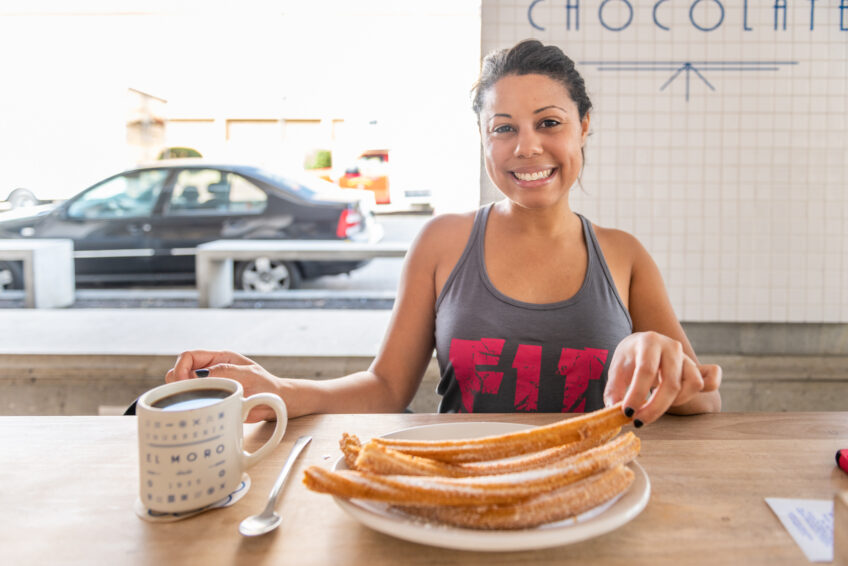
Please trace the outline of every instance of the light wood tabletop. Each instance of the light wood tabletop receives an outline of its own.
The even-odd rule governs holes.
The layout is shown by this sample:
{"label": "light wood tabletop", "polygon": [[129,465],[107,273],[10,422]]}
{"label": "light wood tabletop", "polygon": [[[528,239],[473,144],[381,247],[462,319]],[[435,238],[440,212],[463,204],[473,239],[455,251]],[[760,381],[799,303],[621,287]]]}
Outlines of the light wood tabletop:
{"label": "light wood tabletop", "polygon": [[[237,504],[175,523],[157,524],[141,520],[132,512],[138,485],[137,425],[134,417],[0,417],[0,561],[4,564],[128,564],[391,565],[621,564],[630,566],[640,564],[805,564],[806,558],[764,501],[765,497],[832,499],[837,492],[848,489],[848,476],[834,465],[835,450],[848,447],[848,412],[835,413],[756,413],[664,418],[635,432],[643,440],[639,461],[651,480],[651,499],[640,515],[612,532],[567,546],[522,552],[483,552],[457,551],[407,542],[367,529],[340,509],[331,497],[308,491],[300,481],[303,468],[308,465],[331,466],[340,455],[337,442],[344,431],[366,438],[409,427],[443,422],[490,421],[546,424],[562,417],[555,415],[319,415],[291,420],[282,445],[249,471],[253,487]],[[284,519],[279,529],[270,535],[247,540],[236,530],[241,519],[260,511],[293,442],[302,433],[313,436],[277,506]],[[248,425],[246,448],[258,445],[271,434],[272,425]]]}

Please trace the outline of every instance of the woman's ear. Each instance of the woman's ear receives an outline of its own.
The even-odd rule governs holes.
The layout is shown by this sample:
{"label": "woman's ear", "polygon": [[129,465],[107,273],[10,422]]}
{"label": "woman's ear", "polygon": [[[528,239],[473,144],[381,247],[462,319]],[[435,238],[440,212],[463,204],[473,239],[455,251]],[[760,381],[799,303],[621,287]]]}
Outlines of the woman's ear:
{"label": "woman's ear", "polygon": [[581,121],[581,146],[584,145],[589,132],[590,116],[588,112]]}

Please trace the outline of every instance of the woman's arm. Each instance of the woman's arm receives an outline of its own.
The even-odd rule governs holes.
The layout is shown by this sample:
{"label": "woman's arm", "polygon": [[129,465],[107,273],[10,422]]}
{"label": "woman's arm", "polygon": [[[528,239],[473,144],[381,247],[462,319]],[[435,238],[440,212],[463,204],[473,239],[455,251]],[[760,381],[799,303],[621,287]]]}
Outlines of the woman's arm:
{"label": "woman's arm", "polygon": [[[311,412],[398,412],[404,410],[415,395],[432,356],[434,345],[435,307],[434,276],[439,257],[440,223],[432,221],[426,225],[411,247],[401,273],[397,297],[386,333],[377,355],[368,370],[333,380],[312,383],[309,388],[317,391],[304,400],[304,408]],[[290,385],[298,385],[303,380],[287,380]]]}
{"label": "woman's arm", "polygon": [[[288,379],[278,378],[248,358],[233,352],[191,351],[182,353],[166,377],[167,382],[193,378],[197,369],[207,369],[210,376],[232,378],[242,383],[246,396],[267,391],[279,394],[286,402],[290,418],[315,413],[398,412],[404,410],[413,398],[432,356],[434,345],[435,307],[435,273],[446,242],[456,242],[447,232],[451,226],[437,217],[429,222],[411,245],[404,261],[397,296],[390,321],[382,344],[375,359],[368,370],[329,380]],[[260,407],[250,414],[250,421],[273,417],[273,413]]]}
{"label": "woman's arm", "polygon": [[[622,341],[616,349],[610,369],[605,401],[609,404],[622,400],[635,410],[635,417],[645,423],[653,421],[667,411],[676,414],[689,414],[721,411],[721,400],[718,389],[721,379],[720,366],[700,364],[690,343],[672,308],[660,271],[647,251],[635,238],[625,233],[616,231],[608,239],[607,247],[613,246],[613,256],[618,258],[631,257],[629,275],[627,293],[634,334]],[[617,262],[620,276],[622,262]]]}

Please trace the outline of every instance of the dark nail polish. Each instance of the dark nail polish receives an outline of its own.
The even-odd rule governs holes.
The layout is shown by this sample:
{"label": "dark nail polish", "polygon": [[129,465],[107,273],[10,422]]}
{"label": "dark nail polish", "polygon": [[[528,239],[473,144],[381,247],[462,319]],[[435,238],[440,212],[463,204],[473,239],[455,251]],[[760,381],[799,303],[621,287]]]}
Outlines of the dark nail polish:
{"label": "dark nail polish", "polygon": [[201,378],[208,377],[210,373],[208,369],[199,369],[194,371],[197,377]]}
{"label": "dark nail polish", "polygon": [[630,418],[634,415],[635,411],[634,409],[630,407],[626,407],[624,411],[624,414],[629,418]]}
{"label": "dark nail polish", "polygon": [[640,428],[642,427],[644,423],[641,420],[637,419],[633,421],[633,423],[636,428]]}

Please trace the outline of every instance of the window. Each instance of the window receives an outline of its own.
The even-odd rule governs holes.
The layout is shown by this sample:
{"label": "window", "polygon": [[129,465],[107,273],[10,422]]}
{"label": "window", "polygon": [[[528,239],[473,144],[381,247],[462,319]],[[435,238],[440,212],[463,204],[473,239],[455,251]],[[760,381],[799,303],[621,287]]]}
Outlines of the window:
{"label": "window", "polygon": [[258,214],[264,211],[267,205],[267,195],[253,183],[238,174],[211,169],[190,169],[181,171],[177,178],[166,213],[170,215],[231,214]]}
{"label": "window", "polygon": [[125,218],[150,216],[161,191],[167,175],[167,170],[156,169],[133,172],[109,179],[85,192],[71,204],[68,210],[68,216],[74,218],[96,219]]}

